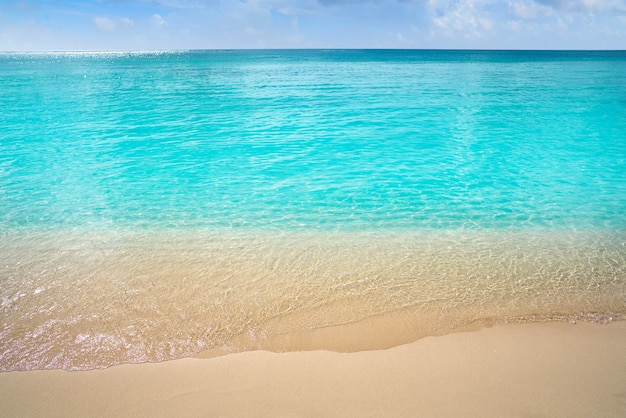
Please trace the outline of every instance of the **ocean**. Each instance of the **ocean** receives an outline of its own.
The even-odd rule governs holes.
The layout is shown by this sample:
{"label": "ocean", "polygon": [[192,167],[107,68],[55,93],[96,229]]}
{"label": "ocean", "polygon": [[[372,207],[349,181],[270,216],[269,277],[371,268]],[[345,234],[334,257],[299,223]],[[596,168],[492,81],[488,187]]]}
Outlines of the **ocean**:
{"label": "ocean", "polygon": [[626,309],[626,51],[281,50],[213,51],[0,53],[0,371],[63,368],[77,370],[259,349],[281,350],[328,349],[343,351],[382,348],[467,328],[519,322],[624,320]]}

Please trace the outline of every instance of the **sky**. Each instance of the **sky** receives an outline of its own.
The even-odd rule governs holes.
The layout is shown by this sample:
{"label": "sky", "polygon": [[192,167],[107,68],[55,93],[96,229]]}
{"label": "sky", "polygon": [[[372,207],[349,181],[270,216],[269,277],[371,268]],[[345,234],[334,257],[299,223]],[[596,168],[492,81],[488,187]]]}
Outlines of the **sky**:
{"label": "sky", "polygon": [[203,0],[0,0],[0,51],[27,50],[161,50],[184,49],[318,48],[551,49],[626,49],[626,0]]}

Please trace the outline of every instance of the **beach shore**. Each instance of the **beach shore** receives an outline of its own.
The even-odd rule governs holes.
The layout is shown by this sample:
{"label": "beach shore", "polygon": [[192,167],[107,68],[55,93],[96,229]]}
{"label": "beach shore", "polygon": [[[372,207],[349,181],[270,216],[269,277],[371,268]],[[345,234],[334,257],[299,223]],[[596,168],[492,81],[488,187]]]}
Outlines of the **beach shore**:
{"label": "beach shore", "polygon": [[277,353],[261,351],[239,353],[207,359],[191,358],[159,363],[123,365],[101,370],[70,372],[59,370],[0,373],[0,416],[15,417],[42,416],[68,417],[75,416],[301,416],[488,417],[626,417],[626,321],[618,321],[607,325],[591,323],[561,323],[509,325],[424,338],[412,343],[384,350],[343,353],[320,351]]}

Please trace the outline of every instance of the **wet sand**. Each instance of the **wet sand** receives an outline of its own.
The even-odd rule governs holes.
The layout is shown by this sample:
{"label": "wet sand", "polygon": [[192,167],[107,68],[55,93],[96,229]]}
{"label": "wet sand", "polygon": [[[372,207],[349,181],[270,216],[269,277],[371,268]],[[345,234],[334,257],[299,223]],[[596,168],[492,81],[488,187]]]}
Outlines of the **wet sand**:
{"label": "wet sand", "polygon": [[102,370],[70,372],[60,370],[0,373],[0,416],[150,416],[409,416],[591,417],[626,417],[626,321],[606,325],[589,323],[568,324],[564,323],[510,325],[424,338],[413,343],[384,350],[343,353],[324,351],[277,353],[260,351],[240,353],[207,359],[191,358],[160,363],[124,365]]}

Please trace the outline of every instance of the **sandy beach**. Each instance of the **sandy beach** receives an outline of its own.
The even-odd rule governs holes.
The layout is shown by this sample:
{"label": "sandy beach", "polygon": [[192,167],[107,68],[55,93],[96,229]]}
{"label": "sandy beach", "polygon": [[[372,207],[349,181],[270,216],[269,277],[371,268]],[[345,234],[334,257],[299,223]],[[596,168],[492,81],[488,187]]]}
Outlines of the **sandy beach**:
{"label": "sandy beach", "polygon": [[624,417],[626,411],[626,321],[606,325],[591,323],[566,324],[562,323],[509,325],[424,338],[412,343],[384,350],[343,353],[320,351],[277,353],[261,351],[240,353],[207,359],[191,358],[160,363],[124,365],[102,370],[70,372],[60,370],[0,373],[0,416],[13,417],[46,416],[64,417],[77,416],[308,416],[483,417]]}

